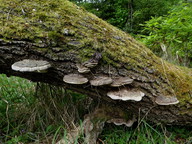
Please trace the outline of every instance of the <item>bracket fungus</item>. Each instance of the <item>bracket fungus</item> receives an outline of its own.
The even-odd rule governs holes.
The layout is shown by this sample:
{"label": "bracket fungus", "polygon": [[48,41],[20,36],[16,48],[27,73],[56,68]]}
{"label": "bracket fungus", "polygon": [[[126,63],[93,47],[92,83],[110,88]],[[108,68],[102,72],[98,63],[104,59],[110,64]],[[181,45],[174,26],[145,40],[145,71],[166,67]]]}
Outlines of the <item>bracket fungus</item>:
{"label": "bracket fungus", "polygon": [[95,67],[98,63],[99,61],[102,57],[101,53],[97,52],[96,52],[91,56],[93,57],[89,60],[83,63],[83,66],[90,68],[91,68]]}
{"label": "bracket fungus", "polygon": [[94,79],[90,81],[90,84],[93,86],[99,86],[108,85],[112,83],[113,81],[110,77],[104,76],[99,76]]}
{"label": "bracket fungus", "polygon": [[133,81],[134,80],[128,77],[117,77],[119,78],[114,78],[113,81],[114,82],[110,85],[113,87],[119,87],[124,85],[131,84]]}
{"label": "bracket fungus", "polygon": [[42,60],[36,60],[24,59],[24,60],[16,62],[11,66],[12,70],[23,72],[46,72],[47,69],[51,67],[51,64],[49,62]]}
{"label": "bracket fungus", "polygon": [[174,96],[157,96],[155,100],[155,102],[159,105],[169,105],[178,104],[179,103],[178,99]]}
{"label": "bracket fungus", "polygon": [[78,72],[81,73],[86,73],[90,72],[90,69],[80,64],[76,64],[77,68],[78,68]]}
{"label": "bracket fungus", "polygon": [[108,96],[112,99],[117,100],[121,100],[125,101],[130,100],[137,101],[141,101],[143,96],[145,95],[144,93],[138,90],[134,89],[130,89],[130,90],[126,88],[123,88],[117,91],[111,91],[107,93],[107,97]]}
{"label": "bracket fungus", "polygon": [[98,63],[99,62],[92,60],[91,60],[84,62],[83,65],[84,66],[88,68],[92,68],[95,67]]}
{"label": "bracket fungus", "polygon": [[124,125],[128,127],[131,127],[136,120],[135,119],[131,120],[128,120],[128,121],[122,118],[114,118],[109,120],[108,119],[107,123],[113,123],[118,126],[120,125]]}
{"label": "bracket fungus", "polygon": [[65,75],[63,79],[64,82],[71,84],[84,84],[88,82],[88,79],[83,76],[79,74],[67,74],[69,75]]}

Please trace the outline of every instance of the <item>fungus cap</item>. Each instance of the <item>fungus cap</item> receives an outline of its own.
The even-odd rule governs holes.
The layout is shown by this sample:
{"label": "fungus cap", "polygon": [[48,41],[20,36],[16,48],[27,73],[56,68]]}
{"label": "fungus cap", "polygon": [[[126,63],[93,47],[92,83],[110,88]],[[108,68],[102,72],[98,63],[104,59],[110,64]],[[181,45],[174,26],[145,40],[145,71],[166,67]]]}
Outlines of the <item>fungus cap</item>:
{"label": "fungus cap", "polygon": [[157,96],[155,100],[155,102],[159,105],[169,105],[178,104],[179,103],[178,99],[174,96]]}
{"label": "fungus cap", "polygon": [[145,94],[139,90],[134,89],[130,89],[130,90],[126,88],[123,88],[117,91],[111,91],[107,93],[107,97],[108,96],[112,99],[116,100],[120,100],[127,101],[127,100],[140,101],[142,100],[142,98]]}
{"label": "fungus cap", "polygon": [[110,77],[104,76],[99,76],[94,79],[90,81],[91,85],[93,86],[97,86],[108,85],[112,83],[113,81]]}
{"label": "fungus cap", "polygon": [[131,120],[128,120],[128,121],[122,118],[114,118],[107,121],[109,123],[113,123],[118,126],[120,125],[124,125],[128,127],[131,127],[135,121],[135,119]]}
{"label": "fungus cap", "polygon": [[81,73],[86,73],[90,72],[90,69],[89,68],[84,66],[80,64],[76,64],[77,68],[78,68],[78,72]]}
{"label": "fungus cap", "polygon": [[117,87],[129,84],[131,84],[133,81],[134,80],[128,77],[117,77],[119,78],[114,78],[113,81],[114,82],[110,85],[113,87]]}
{"label": "fungus cap", "polygon": [[49,62],[42,60],[36,60],[24,59],[24,60],[16,62],[11,66],[12,70],[23,72],[38,72],[45,71],[52,66],[51,65]]}
{"label": "fungus cap", "polygon": [[79,74],[67,74],[69,75],[65,75],[63,79],[64,82],[71,84],[84,84],[88,82],[88,79],[83,76]]}
{"label": "fungus cap", "polygon": [[91,56],[93,57],[89,60],[83,63],[84,66],[90,68],[92,68],[96,66],[96,64],[97,66],[99,61],[102,57],[102,54],[98,52],[96,52]]}
{"label": "fungus cap", "polygon": [[94,67],[99,63],[97,62],[91,61],[87,61],[83,63],[83,67],[84,66],[88,68],[92,68]]}

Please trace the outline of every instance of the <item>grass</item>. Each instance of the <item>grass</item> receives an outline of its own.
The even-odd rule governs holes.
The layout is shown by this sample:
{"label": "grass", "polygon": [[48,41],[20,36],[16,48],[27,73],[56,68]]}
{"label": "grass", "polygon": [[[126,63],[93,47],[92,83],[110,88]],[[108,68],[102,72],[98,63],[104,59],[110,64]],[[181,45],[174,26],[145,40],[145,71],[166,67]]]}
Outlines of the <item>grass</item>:
{"label": "grass", "polygon": [[110,128],[111,130],[106,131],[103,137],[105,143],[116,144],[128,144],[126,143],[135,144],[157,144],[157,143],[161,144],[165,143],[170,144],[174,143],[172,137],[173,136],[168,136],[163,133],[162,129],[161,129],[157,127],[155,129],[147,123],[144,121],[138,128],[134,128],[116,127],[114,130],[114,132],[110,131],[113,129],[111,128]]}
{"label": "grass", "polygon": [[[4,75],[0,75],[0,144],[13,144],[22,143],[26,144],[31,143],[35,144],[42,143],[53,144],[61,138],[66,137],[67,130],[74,127],[79,124],[84,114],[89,111],[84,106],[86,97],[82,95],[56,87],[45,84],[38,84],[31,82],[27,80],[16,77],[12,77],[8,78]],[[99,144],[192,144],[192,128],[184,127],[179,127],[156,125],[150,124],[144,121],[142,121],[139,126],[135,124],[133,127],[129,128],[122,126],[115,126],[111,124],[106,124],[103,131],[100,135],[98,141]],[[83,136],[81,136],[80,139],[76,140],[75,144],[81,143]],[[52,94],[54,91],[54,95]],[[70,106],[68,105],[70,102]]]}

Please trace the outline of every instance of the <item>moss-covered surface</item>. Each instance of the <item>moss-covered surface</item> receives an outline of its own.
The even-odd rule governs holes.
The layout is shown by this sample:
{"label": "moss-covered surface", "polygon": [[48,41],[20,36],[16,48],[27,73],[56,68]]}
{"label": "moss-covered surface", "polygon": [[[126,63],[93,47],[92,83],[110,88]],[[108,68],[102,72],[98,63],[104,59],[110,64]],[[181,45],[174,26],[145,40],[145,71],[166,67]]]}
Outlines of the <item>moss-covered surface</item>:
{"label": "moss-covered surface", "polygon": [[[26,1],[18,0],[0,0],[0,38],[10,41],[13,39],[22,40],[27,40],[37,44],[46,43],[48,48],[57,47],[64,53],[67,51],[75,51],[78,55],[80,61],[86,61],[97,51],[102,53],[103,59],[102,58],[103,63],[119,67],[124,67],[128,70],[136,69],[139,74],[143,76],[146,76],[150,79],[160,79],[162,83],[157,88],[161,89],[163,95],[167,96],[170,95],[175,95],[184,106],[185,102],[192,104],[192,70],[190,69],[178,67],[168,63],[155,56],[151,51],[141,44],[136,41],[127,34],[110,25],[93,15],[66,0],[56,0],[58,1],[50,0],[24,0]],[[145,69],[150,69],[154,72],[151,74]],[[54,55],[51,50],[47,50],[50,55]],[[169,91],[164,90],[163,89],[168,89]]]}

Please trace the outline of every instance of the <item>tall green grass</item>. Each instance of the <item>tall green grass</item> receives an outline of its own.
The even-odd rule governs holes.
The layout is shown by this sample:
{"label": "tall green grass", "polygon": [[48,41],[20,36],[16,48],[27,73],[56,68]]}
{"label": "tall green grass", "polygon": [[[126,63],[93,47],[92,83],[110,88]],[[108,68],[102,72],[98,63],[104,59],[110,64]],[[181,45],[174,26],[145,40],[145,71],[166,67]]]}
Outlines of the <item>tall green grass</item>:
{"label": "tall green grass", "polygon": [[11,138],[13,143],[19,141],[19,139],[21,139],[19,135],[23,134],[24,128],[23,130],[22,125],[24,118],[24,114],[27,106],[33,103],[34,99],[30,96],[35,92],[35,84],[27,80],[15,77],[11,77],[9,78],[5,76],[7,75],[0,75],[0,125],[0,144],[2,140],[3,141],[7,141]]}
{"label": "tall green grass", "polygon": [[[64,137],[65,139],[67,130],[75,126],[80,124],[80,120],[82,120],[85,113],[88,113],[89,109],[85,106],[87,101],[86,96],[64,89],[60,87],[51,86],[47,84],[41,84],[34,83],[24,79],[16,77],[11,77],[9,78],[4,75],[0,75],[0,144],[16,144],[20,142],[27,144],[30,143],[39,143],[54,144],[60,139]],[[98,139],[98,144],[178,144],[192,144],[192,127],[175,127],[171,126],[167,127],[160,125],[153,125],[143,121],[138,125],[136,125],[130,128],[127,128],[123,126],[115,126],[111,124],[105,124],[104,130],[101,134]],[[76,144],[83,142],[83,135],[80,138],[76,140]]]}

